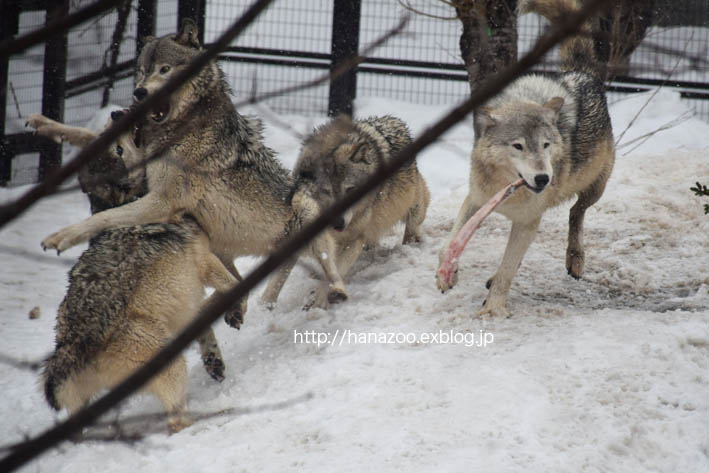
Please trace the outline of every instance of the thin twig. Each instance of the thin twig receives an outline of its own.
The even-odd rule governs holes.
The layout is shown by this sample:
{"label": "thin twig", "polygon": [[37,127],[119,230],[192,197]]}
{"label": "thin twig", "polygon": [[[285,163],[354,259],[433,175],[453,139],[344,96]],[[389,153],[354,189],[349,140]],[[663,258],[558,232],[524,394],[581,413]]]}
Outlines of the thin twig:
{"label": "thin twig", "polygon": [[654,130],[633,139],[617,147],[618,150],[622,149],[636,142],[640,141],[638,144],[623,154],[623,157],[636,149],[657,133],[675,127],[688,120],[694,115],[693,111],[689,110]]}
{"label": "thin twig", "polygon": [[[635,122],[642,112],[649,104],[673,74],[678,66],[681,59],[682,58],[678,58],[667,80],[663,81],[661,85],[656,88],[653,92],[648,98],[646,102],[643,104],[617,139],[616,139],[615,143],[616,147],[620,141],[628,130],[633,126]],[[693,33],[688,39],[685,44],[684,51],[685,53],[690,41],[693,37]]]}
{"label": "thin twig", "polygon": [[185,327],[175,338],[150,360],[100,399],[73,415],[64,422],[23,443],[7,456],[0,460],[0,471],[11,471],[23,465],[92,422],[148,382],[151,377],[162,369],[238,300],[245,296],[259,283],[328,226],[334,219],[367,194],[376,188],[403,166],[415,159],[417,154],[436,140],[446,131],[468,115],[473,109],[501,91],[504,87],[527,70],[555,45],[578,29],[586,18],[593,14],[606,0],[588,0],[579,11],[569,15],[564,23],[555,27],[541,38],[529,53],[485,82],[465,101],[457,106],[394,157],[391,162],[382,164],[377,173],[333,205],[276,250],[230,291],[210,299],[200,310],[198,316]]}
{"label": "thin twig", "polygon": [[32,361],[20,360],[9,356],[4,354],[0,354],[0,363],[7,365],[20,370],[37,372],[42,366],[42,360],[36,361]]}
{"label": "thin twig", "polygon": [[9,85],[12,94],[16,109],[19,120],[20,119],[22,118],[22,115],[17,97],[14,86],[12,81],[9,81],[8,85]]}

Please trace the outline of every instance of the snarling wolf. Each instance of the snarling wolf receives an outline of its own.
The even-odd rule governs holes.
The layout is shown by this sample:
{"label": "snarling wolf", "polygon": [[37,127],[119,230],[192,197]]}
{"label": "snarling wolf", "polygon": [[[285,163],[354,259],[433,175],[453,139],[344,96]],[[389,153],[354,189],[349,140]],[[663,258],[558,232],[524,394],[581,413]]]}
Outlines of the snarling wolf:
{"label": "snarling wolf", "polygon": [[[79,171],[78,178],[82,190],[89,198],[92,214],[136,200],[147,192],[147,185],[142,153],[136,145],[137,126],[129,133],[122,134],[105,152],[93,159]],[[83,148],[99,135],[86,128],[65,125],[39,114],[33,114],[28,117],[27,125],[35,129],[36,134],[49,138],[58,143],[65,141],[79,148]],[[111,119],[106,123],[106,128],[125,114],[124,110],[111,111]]]}
{"label": "snarling wolf", "polygon": [[[83,222],[65,228],[44,239],[42,246],[62,251],[92,237],[103,230],[120,226],[169,221],[173,214],[187,213],[193,216],[209,236],[212,250],[237,279],[242,279],[233,264],[236,256],[268,254],[283,237],[284,228],[293,213],[286,203],[292,187],[290,176],[263,142],[261,121],[238,114],[230,98],[230,90],[216,62],[212,61],[168,99],[154,108],[142,126],[142,148],[147,157],[157,150],[163,150],[158,159],[149,161],[146,168],[149,193],[134,202],[98,213]],[[178,33],[147,41],[137,61],[135,101],[143,101],[200,52],[197,26],[187,19]],[[247,305],[245,297],[239,306],[224,316],[227,323],[238,328]]]}
{"label": "snarling wolf", "polygon": [[[345,117],[338,117],[315,130],[305,141],[293,171],[295,185],[291,202],[297,223],[290,222],[289,228],[310,221],[376,172],[382,164],[388,162],[412,140],[405,122],[391,116],[352,121]],[[404,244],[420,241],[420,227],[425,217],[429,201],[429,190],[413,161],[375,190],[368,194],[336,220],[332,226],[316,238],[309,246],[307,253],[319,261],[328,283],[316,293],[315,306],[323,307],[348,299],[343,280],[365,246],[372,246],[399,221],[405,222]],[[274,304],[295,262],[294,260],[280,268],[270,281],[262,298],[267,303]]]}
{"label": "snarling wolf", "polygon": [[[590,25],[585,25],[581,33],[566,40],[560,47],[562,72],[557,78],[529,75],[519,79],[474,112],[475,137],[468,195],[463,203],[448,241],[440,252],[439,263],[451,240],[468,218],[496,192],[521,176],[527,184],[496,210],[512,220],[512,229],[501,264],[496,273],[487,283],[489,291],[480,314],[509,315],[506,307],[510,286],[524,255],[534,238],[544,211],[577,195],[578,199],[570,210],[566,269],[573,278],[581,278],[584,268],[583,223],[585,211],[601,197],[612,170],[615,155],[611,124],[602,81],[594,54]],[[520,13],[536,12],[555,22],[562,22],[565,15],[578,9],[576,0],[533,0],[521,2]],[[451,286],[438,277],[438,288],[446,292]]]}
{"label": "snarling wolf", "polygon": [[[116,385],[147,361],[173,338],[197,313],[204,299],[204,285],[213,287],[219,292],[227,291],[236,283],[236,279],[210,250],[208,237],[194,220],[185,215],[183,222],[148,224],[107,230],[98,235],[69,272],[69,289],[58,310],[56,330],[56,349],[46,362],[43,374],[45,397],[54,409],[66,408],[71,414],[83,407],[99,390]],[[190,420],[185,413],[187,380],[185,359],[181,356],[157,375],[145,389],[160,399],[168,414],[168,427],[171,433],[190,425]]]}

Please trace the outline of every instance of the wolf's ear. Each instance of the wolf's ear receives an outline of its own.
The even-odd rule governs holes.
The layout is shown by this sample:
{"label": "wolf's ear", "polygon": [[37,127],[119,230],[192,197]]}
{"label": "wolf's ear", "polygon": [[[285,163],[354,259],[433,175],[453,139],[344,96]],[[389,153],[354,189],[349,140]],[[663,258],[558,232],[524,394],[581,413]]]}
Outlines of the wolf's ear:
{"label": "wolf's ear", "polygon": [[481,133],[490,128],[495,126],[499,123],[492,115],[493,108],[489,107],[478,107],[474,112],[474,120],[475,130]]}
{"label": "wolf's ear", "polygon": [[543,107],[548,108],[558,114],[565,102],[563,98],[556,96],[558,97],[554,97],[545,103],[544,102]]}
{"label": "wolf's ear", "polygon": [[349,157],[350,161],[355,163],[360,162],[367,164],[372,164],[368,158],[367,154],[367,144],[363,142],[358,144],[347,144],[342,146],[343,150]]}
{"label": "wolf's ear", "polygon": [[181,28],[175,38],[175,41],[179,44],[197,49],[199,49],[200,45],[198,37],[198,28],[195,22],[189,18],[185,18],[182,22]]}

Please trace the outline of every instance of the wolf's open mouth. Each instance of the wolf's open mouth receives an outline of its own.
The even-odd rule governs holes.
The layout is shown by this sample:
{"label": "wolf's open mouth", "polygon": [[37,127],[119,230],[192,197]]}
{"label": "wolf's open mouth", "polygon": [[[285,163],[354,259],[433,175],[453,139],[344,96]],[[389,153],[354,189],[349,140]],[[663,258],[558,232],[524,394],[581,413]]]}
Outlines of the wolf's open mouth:
{"label": "wolf's open mouth", "polygon": [[150,116],[153,121],[157,123],[161,123],[167,119],[170,110],[170,106],[168,102],[163,102],[154,108]]}
{"label": "wolf's open mouth", "polygon": [[524,184],[527,188],[531,190],[535,193],[540,193],[544,190],[546,186],[540,187],[531,186],[531,185],[527,183],[526,178],[525,180],[521,174],[518,174],[520,178],[524,179]]}

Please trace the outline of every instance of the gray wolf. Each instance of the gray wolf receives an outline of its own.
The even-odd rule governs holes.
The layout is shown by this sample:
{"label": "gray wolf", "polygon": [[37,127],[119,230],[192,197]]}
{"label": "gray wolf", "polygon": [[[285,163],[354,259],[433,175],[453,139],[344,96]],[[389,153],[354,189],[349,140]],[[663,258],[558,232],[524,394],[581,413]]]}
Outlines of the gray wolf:
{"label": "gray wolf", "polygon": [[[136,128],[129,133],[122,135],[102,154],[91,160],[79,173],[79,180],[82,190],[89,197],[92,214],[123,205],[139,198],[147,193],[147,186],[143,155],[135,140],[138,132]],[[98,136],[87,128],[68,126],[38,114],[34,114],[29,117],[27,125],[35,129],[37,134],[47,137],[57,142],[66,141],[80,148],[85,146]],[[210,327],[198,340],[205,369],[211,377],[218,381],[223,381],[225,366],[213,331]],[[105,128],[123,116],[124,110],[112,111]]]}
{"label": "gray wolf", "polygon": [[[480,314],[509,315],[506,307],[510,285],[527,250],[534,238],[544,211],[577,195],[577,199],[570,212],[566,269],[573,278],[581,278],[584,268],[583,223],[586,210],[601,197],[614,164],[614,144],[603,84],[594,55],[589,25],[585,25],[582,34],[567,39],[561,46],[561,74],[556,78],[531,75],[520,78],[474,113],[475,138],[470,174],[469,193],[461,207],[449,240],[439,254],[439,265],[446,247],[467,219],[501,188],[522,176],[527,186],[518,191],[496,210],[512,220],[512,229],[500,267],[487,284],[489,291]],[[564,14],[579,9],[575,0],[531,0],[520,4],[520,12],[536,12],[555,22],[563,21]],[[438,278],[438,288],[445,292],[456,283],[457,275],[450,285]]]}
{"label": "gray wolf", "polygon": [[[69,273],[69,289],[58,310],[55,351],[47,360],[43,373],[45,397],[54,409],[66,408],[70,413],[78,412],[99,390],[116,385],[147,361],[158,351],[196,315],[203,301],[205,284],[221,292],[229,290],[237,281],[210,250],[208,237],[194,220],[186,216],[182,222],[150,224],[112,229],[99,234]],[[185,413],[187,378],[185,359],[181,356],[156,376],[145,388],[162,402],[168,414],[169,432],[176,432],[189,425],[191,421]]]}
{"label": "gray wolf", "polygon": [[[238,114],[230,98],[230,90],[216,62],[212,62],[150,113],[141,128],[144,153],[149,157],[155,150],[164,149],[158,159],[152,160],[146,166],[149,193],[134,202],[98,213],[80,223],[69,226],[44,239],[42,246],[62,251],[94,236],[105,229],[128,225],[167,222],[173,214],[187,213],[193,216],[209,236],[212,251],[237,279],[241,278],[234,264],[234,258],[244,255],[266,255],[282,240],[285,226],[293,214],[286,202],[293,186],[289,174],[276,159],[273,151],[264,145],[261,121]],[[147,41],[138,57],[134,98],[138,102],[145,99],[200,52],[197,26],[187,19],[178,33]],[[246,310],[246,297],[239,306],[225,315],[225,320],[234,327],[238,327]]]}
{"label": "gray wolf", "polygon": [[[291,203],[298,226],[317,217],[320,213],[375,173],[382,163],[389,161],[412,140],[405,122],[391,116],[384,116],[352,121],[345,117],[339,117],[316,129],[305,141],[293,171],[295,183]],[[427,185],[413,162],[403,168],[377,189],[367,195],[347,211],[311,243],[306,253],[318,260],[328,282],[316,295],[314,306],[322,307],[348,299],[343,280],[365,247],[372,246],[399,221],[405,222],[403,244],[420,241],[420,227],[425,217],[430,197]],[[262,297],[263,302],[273,305],[295,262],[294,258],[272,277]]]}
{"label": "gray wolf", "polygon": [[[82,190],[89,198],[92,214],[133,201],[147,193],[143,155],[136,143],[137,126],[131,132],[122,135],[103,153],[90,161],[77,175]],[[58,143],[65,141],[78,148],[82,148],[99,136],[87,128],[65,125],[39,114],[31,114],[26,125],[34,128],[37,134],[52,139]],[[111,119],[106,123],[106,128],[125,114],[124,110],[111,111]]]}

